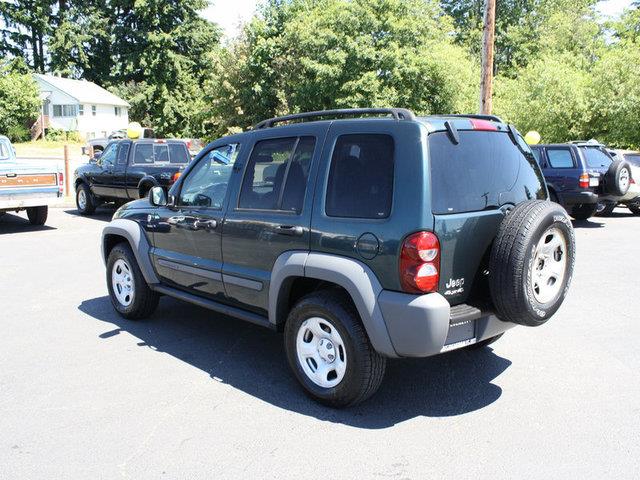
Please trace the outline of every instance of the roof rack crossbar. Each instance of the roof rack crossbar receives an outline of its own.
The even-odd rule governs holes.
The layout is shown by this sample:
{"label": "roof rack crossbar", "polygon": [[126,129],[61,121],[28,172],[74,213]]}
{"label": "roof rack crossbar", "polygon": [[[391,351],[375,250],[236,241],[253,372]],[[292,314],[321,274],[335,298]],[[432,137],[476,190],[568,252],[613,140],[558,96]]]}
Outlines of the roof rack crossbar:
{"label": "roof rack crossbar", "polygon": [[252,128],[255,130],[273,127],[275,124],[294,120],[306,119],[316,117],[328,117],[347,116],[368,115],[385,114],[390,115],[396,120],[414,120],[415,116],[413,112],[407,109],[401,108],[356,108],[352,109],[342,109],[307,112],[271,118],[260,122]]}
{"label": "roof rack crossbar", "polygon": [[502,119],[496,115],[480,114],[448,114],[444,115],[428,115],[431,117],[444,117],[465,118],[469,118],[474,119],[494,121],[504,123]]}

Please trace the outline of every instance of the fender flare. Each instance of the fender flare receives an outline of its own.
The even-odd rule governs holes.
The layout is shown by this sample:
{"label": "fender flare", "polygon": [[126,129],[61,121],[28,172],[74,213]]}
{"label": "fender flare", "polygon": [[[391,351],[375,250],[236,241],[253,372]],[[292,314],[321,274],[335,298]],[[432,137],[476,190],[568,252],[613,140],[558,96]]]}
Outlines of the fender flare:
{"label": "fender flare", "polygon": [[110,236],[118,236],[123,238],[129,243],[136,258],[139,267],[145,279],[148,284],[156,284],[160,283],[152,264],[149,253],[151,248],[146,237],[138,223],[127,219],[114,219],[103,229],[101,239],[101,255],[106,266],[108,256],[107,249],[107,238]]}
{"label": "fender flare", "polygon": [[287,284],[295,277],[303,277],[326,281],[336,284],[345,289],[351,297],[357,309],[370,340],[375,350],[388,357],[398,357],[393,345],[377,299],[383,289],[377,278],[368,266],[355,259],[328,254],[299,251],[290,251],[282,254],[275,262],[271,278],[269,294],[269,322],[275,325],[283,312],[283,305],[288,291]]}

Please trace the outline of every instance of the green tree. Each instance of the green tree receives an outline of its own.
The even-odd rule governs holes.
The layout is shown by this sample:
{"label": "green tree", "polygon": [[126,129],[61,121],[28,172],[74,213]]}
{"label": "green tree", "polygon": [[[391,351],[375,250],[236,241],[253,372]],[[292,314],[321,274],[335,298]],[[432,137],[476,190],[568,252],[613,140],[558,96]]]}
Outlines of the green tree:
{"label": "green tree", "polygon": [[13,141],[23,141],[29,137],[29,128],[38,116],[40,105],[38,86],[21,59],[10,61],[3,61],[0,65],[0,132],[5,133]]}
{"label": "green tree", "polygon": [[525,132],[535,130],[541,134],[543,143],[562,142],[581,139],[587,130],[590,120],[589,76],[580,66],[573,55],[566,53],[554,55],[550,54],[539,58],[520,70],[516,78],[500,77],[496,80],[496,97],[494,101],[495,112],[509,122],[515,124],[520,131]]}
{"label": "green tree", "polygon": [[214,77],[207,85],[207,93],[212,105],[208,120],[213,135],[246,126],[272,115],[309,110],[354,107],[397,106],[413,108],[417,113],[467,112],[476,110],[478,76],[476,66],[462,47],[454,45],[449,36],[452,26],[450,19],[434,0],[281,0],[268,2],[261,14],[248,25],[241,40],[219,59],[214,69]]}
{"label": "green tree", "polygon": [[36,71],[44,72],[46,68],[46,52],[45,45],[51,29],[52,7],[55,2],[51,0],[3,0],[0,4],[0,18],[2,22],[0,33],[0,53],[4,56],[9,55],[27,60],[29,65]]}

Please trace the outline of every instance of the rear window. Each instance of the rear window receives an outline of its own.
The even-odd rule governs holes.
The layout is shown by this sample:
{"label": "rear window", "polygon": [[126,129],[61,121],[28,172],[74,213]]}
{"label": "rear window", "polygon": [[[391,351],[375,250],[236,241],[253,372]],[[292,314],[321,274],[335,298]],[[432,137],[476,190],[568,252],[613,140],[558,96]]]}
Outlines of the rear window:
{"label": "rear window", "polygon": [[479,131],[459,131],[460,141],[457,145],[451,142],[446,132],[433,133],[429,137],[429,151],[431,167],[432,201],[432,209],[435,214],[445,214],[478,211],[495,208],[511,203],[515,204],[528,199],[546,199],[546,191],[543,177],[531,151],[526,147],[525,153],[514,145],[507,133]]}
{"label": "rear window", "polygon": [[140,143],[135,146],[134,164],[144,164],[165,163],[180,164],[189,163],[190,158],[185,144],[179,143]]}
{"label": "rear window", "polygon": [[640,167],[640,154],[624,154],[624,158],[633,165],[637,167]]}
{"label": "rear window", "polygon": [[591,168],[608,168],[612,162],[612,159],[598,147],[582,147],[581,149],[588,167]]}

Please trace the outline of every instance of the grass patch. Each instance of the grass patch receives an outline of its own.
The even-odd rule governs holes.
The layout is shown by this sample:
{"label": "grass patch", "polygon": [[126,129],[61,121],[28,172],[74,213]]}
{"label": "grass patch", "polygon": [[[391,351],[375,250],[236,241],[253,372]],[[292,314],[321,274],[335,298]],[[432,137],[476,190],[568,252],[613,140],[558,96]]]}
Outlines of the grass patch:
{"label": "grass patch", "polygon": [[47,141],[38,140],[34,141],[13,144],[15,148],[18,157],[39,158],[47,158],[64,159],[64,145],[68,145],[70,158],[81,158],[81,148],[85,143],[66,141]]}

